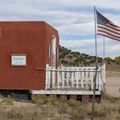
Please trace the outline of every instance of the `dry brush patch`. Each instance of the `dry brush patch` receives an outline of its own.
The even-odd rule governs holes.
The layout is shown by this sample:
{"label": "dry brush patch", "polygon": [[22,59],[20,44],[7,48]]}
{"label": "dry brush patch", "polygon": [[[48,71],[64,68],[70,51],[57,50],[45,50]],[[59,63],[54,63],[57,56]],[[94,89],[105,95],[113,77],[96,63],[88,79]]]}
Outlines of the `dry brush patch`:
{"label": "dry brush patch", "polygon": [[[3,120],[22,120],[26,119],[33,120],[71,120],[90,120],[91,115],[92,111],[92,103],[87,103],[89,104],[83,105],[80,101],[72,100],[73,99],[67,100],[66,97],[62,97],[58,99],[55,95],[48,96],[44,95],[34,95],[33,94],[32,99],[35,105],[33,106],[28,106],[14,107],[14,103],[13,105],[7,105],[7,107],[6,107],[1,104],[0,107],[0,118]],[[120,98],[116,99],[117,98],[111,98],[110,96],[106,95],[105,94],[105,98],[99,103],[95,103],[95,112],[94,116],[96,120],[120,120]]]}

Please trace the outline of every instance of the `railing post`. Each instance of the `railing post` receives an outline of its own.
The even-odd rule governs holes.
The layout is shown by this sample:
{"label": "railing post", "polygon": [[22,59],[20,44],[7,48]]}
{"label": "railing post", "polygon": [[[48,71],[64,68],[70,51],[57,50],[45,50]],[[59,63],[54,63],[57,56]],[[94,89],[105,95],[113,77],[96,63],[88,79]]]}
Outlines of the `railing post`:
{"label": "railing post", "polygon": [[98,83],[99,80],[99,76],[98,75],[99,73],[97,69],[96,81],[96,89],[100,88],[98,87],[99,85],[99,81]]}
{"label": "railing post", "polygon": [[[55,67],[51,67],[47,64],[46,63],[45,79],[45,90],[49,89],[50,88],[54,88],[52,89],[56,88],[55,84],[57,84],[57,88],[63,88],[67,87],[65,88],[70,88],[70,85],[72,85],[71,89],[72,88],[77,88],[78,90],[80,83],[81,83],[81,88],[83,89],[87,89],[89,88],[88,83],[89,85],[89,81],[90,79],[91,86],[90,86],[93,91],[93,84],[94,86],[93,80],[95,72],[93,71],[95,71],[94,67],[71,67],[73,68],[69,67],[63,67],[55,69]],[[103,66],[99,67],[98,71],[97,69],[96,84],[96,89],[101,90],[105,82],[105,63]],[[57,83],[56,80],[56,74],[57,76]],[[65,82],[66,80],[66,85],[68,86],[65,86]],[[60,87],[60,82],[62,86]],[[73,85],[75,84],[76,86]],[[57,70],[57,74],[56,72]],[[65,76],[66,74],[66,78]],[[81,82],[79,82],[80,80]]]}
{"label": "railing post", "polygon": [[48,78],[49,80],[48,76],[49,77],[48,73],[49,75],[48,67],[49,69],[49,64],[46,64],[46,72],[45,70],[46,74],[45,85],[45,90],[47,90],[48,86]]}
{"label": "railing post", "polygon": [[[64,82],[65,76],[64,75],[64,71],[62,71],[62,88],[64,88]],[[63,66],[62,69],[63,70],[64,70]]]}
{"label": "railing post", "polygon": [[[84,76],[84,72],[82,72],[82,76],[81,83],[81,88],[84,88],[84,84],[83,86],[84,82],[83,84]],[[84,70],[84,68],[81,69]]]}
{"label": "railing post", "polygon": [[[72,79],[72,88],[74,88],[74,72],[72,72],[71,81]],[[73,66],[72,69],[73,71]]]}
{"label": "railing post", "polygon": [[59,72],[60,74],[59,70],[59,67],[56,69],[58,70],[57,73],[57,88],[59,88],[60,83],[60,79]]}
{"label": "railing post", "polygon": [[91,84],[91,88],[93,91],[93,83],[94,85],[93,81],[93,77],[94,75],[93,74],[95,73],[92,72],[93,68],[91,68],[90,76]]}
{"label": "railing post", "polygon": [[104,83],[105,83],[106,71],[106,67],[104,63],[102,66],[102,78]]}
{"label": "railing post", "polygon": [[[66,73],[66,78],[67,88],[69,88],[69,78],[70,76],[69,71]],[[70,69],[66,69],[68,70]]]}
{"label": "railing post", "polygon": [[87,70],[86,75],[86,89],[88,89],[88,68],[86,68],[86,72]]}
{"label": "railing post", "polygon": [[51,71],[48,71],[48,83],[47,87],[50,88],[50,84],[52,83],[50,83],[51,77]]}
{"label": "railing post", "polygon": [[54,72],[55,68],[56,67],[53,67],[52,78],[52,88],[55,88],[55,70]]}
{"label": "railing post", "polygon": [[[79,88],[78,81],[78,73],[77,70],[75,74],[76,84],[76,88]],[[75,69],[78,70],[78,67]]]}
{"label": "railing post", "polygon": [[99,89],[101,92],[102,85],[102,81],[100,73],[100,70],[98,73],[99,85]]}

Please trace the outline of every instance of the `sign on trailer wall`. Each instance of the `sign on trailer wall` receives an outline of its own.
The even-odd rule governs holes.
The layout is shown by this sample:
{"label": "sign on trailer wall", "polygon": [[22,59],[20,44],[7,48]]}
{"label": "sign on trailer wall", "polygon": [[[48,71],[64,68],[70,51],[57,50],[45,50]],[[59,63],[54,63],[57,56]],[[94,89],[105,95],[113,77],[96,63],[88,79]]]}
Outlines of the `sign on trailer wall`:
{"label": "sign on trailer wall", "polygon": [[12,54],[11,57],[11,66],[26,66],[27,65],[26,60],[26,54]]}

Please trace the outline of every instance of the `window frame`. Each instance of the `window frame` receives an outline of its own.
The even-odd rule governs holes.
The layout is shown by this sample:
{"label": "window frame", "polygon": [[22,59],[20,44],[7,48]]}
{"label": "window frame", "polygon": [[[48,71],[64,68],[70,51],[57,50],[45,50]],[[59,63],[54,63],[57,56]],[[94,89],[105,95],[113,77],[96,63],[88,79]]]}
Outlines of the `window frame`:
{"label": "window frame", "polygon": [[48,59],[50,59],[50,44],[48,44]]}

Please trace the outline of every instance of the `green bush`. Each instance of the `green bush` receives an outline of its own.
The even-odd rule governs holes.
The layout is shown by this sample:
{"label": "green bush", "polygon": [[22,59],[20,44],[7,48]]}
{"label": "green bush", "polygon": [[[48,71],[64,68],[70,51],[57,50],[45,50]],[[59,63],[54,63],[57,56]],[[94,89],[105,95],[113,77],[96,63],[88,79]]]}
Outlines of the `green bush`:
{"label": "green bush", "polygon": [[78,52],[72,52],[70,53],[76,56],[81,54]]}
{"label": "green bush", "polygon": [[98,58],[98,62],[101,63],[102,63],[103,59],[102,58]]}
{"label": "green bush", "polygon": [[65,58],[65,54],[61,54],[59,57],[61,60],[61,58]]}
{"label": "green bush", "polygon": [[13,105],[13,100],[11,96],[9,94],[6,99],[5,97],[5,103],[8,105]]}
{"label": "green bush", "polygon": [[61,64],[66,65],[69,63],[69,62],[65,60],[61,60]]}
{"label": "green bush", "polygon": [[97,60],[93,59],[88,62],[90,63],[95,63],[96,61]]}
{"label": "green bush", "polygon": [[74,57],[70,55],[68,56],[67,57],[67,58],[72,59]]}

